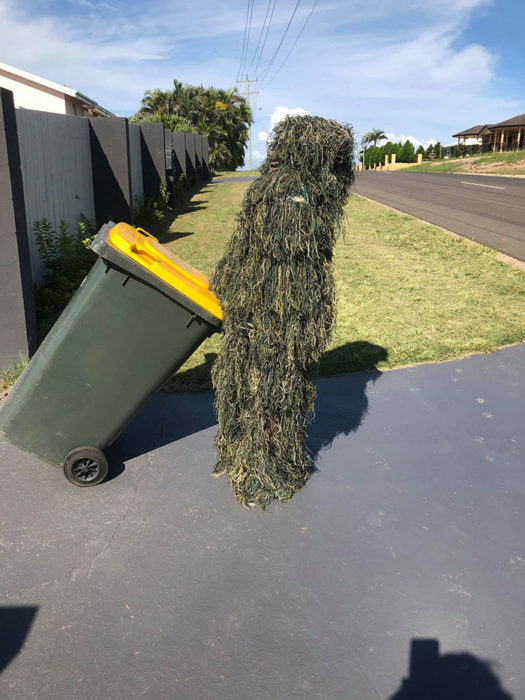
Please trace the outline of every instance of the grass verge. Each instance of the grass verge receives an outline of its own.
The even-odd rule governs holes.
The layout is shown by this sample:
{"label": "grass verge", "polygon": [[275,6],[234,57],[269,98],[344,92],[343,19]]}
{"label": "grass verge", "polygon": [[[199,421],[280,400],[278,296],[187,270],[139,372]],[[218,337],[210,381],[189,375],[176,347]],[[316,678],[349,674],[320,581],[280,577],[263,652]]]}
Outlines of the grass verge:
{"label": "grass verge", "polygon": [[221,171],[214,174],[214,177],[219,178],[237,178],[252,177],[256,177],[260,174],[258,170],[248,170],[244,171]]}
{"label": "grass verge", "polygon": [[[321,363],[320,374],[325,376],[374,369],[387,369],[419,363],[441,361],[476,352],[484,352],[525,340],[523,309],[525,297],[525,273],[499,261],[496,252],[461,238],[456,238],[433,226],[394,212],[353,195],[346,209],[347,218],[346,231],[337,244],[334,258],[338,295],[338,319],[332,342]],[[209,184],[192,199],[192,207],[176,219],[162,240],[175,253],[209,276],[232,231],[237,211],[249,182]],[[220,334],[208,338],[165,387],[169,391],[210,389],[210,367],[220,347]]]}
{"label": "grass verge", "polygon": [[511,152],[493,153],[468,157],[460,159],[454,159],[439,161],[431,161],[427,162],[407,168],[399,169],[414,172],[437,172],[483,174],[516,175],[525,175],[525,151],[509,151]]}
{"label": "grass verge", "polygon": [[1,370],[0,371],[0,400],[4,398],[12,387],[27,365],[29,360],[25,357],[14,363],[11,367]]}

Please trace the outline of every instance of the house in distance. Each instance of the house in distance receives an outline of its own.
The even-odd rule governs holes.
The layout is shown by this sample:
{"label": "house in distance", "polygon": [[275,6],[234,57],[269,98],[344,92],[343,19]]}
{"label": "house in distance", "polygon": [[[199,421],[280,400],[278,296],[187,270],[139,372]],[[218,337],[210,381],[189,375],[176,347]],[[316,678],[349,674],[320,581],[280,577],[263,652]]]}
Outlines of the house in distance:
{"label": "house in distance", "polygon": [[454,134],[452,138],[457,138],[458,145],[462,144],[468,146],[479,146],[484,151],[496,151],[519,150],[525,148],[525,114],[520,114],[506,120],[493,124],[479,124]]}
{"label": "house in distance", "polygon": [[0,62],[0,87],[12,91],[15,107],[19,108],[86,117],[110,117],[115,115],[84,94],[76,90],[30,73],[4,63]]}

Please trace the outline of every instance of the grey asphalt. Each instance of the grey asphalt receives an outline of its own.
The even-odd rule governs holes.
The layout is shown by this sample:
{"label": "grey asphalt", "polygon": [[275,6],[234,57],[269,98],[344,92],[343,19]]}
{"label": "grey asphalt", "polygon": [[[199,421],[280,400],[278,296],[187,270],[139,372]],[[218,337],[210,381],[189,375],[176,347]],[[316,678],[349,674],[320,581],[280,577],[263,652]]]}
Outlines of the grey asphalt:
{"label": "grey asphalt", "polygon": [[381,373],[377,371],[320,380],[309,446],[317,455],[318,470],[292,502],[273,505],[264,512],[242,509],[235,501],[225,479],[211,477],[215,423],[211,393],[157,395],[111,449],[112,479],[92,489],[75,488],[56,470],[7,443],[0,441],[0,668],[0,697],[12,700],[84,700],[96,698],[357,700],[396,699],[496,700],[525,698],[525,491],[523,442],[525,397],[525,344],[487,355]]}
{"label": "grey asphalt", "polygon": [[462,174],[371,171],[357,172],[355,192],[430,222],[521,260],[525,260],[525,179],[481,176]]}

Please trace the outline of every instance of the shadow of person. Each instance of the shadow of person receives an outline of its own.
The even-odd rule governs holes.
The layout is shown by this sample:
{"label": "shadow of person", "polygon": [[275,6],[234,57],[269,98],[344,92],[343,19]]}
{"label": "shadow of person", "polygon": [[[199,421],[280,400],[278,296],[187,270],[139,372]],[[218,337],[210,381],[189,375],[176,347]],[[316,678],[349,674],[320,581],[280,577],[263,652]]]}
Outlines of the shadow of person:
{"label": "shadow of person", "polygon": [[[198,366],[178,372],[168,379],[163,393],[159,393],[152,399],[106,452],[111,462],[118,464],[216,425],[217,422],[212,395],[202,391],[211,388],[211,369],[217,353],[206,353],[204,362]],[[316,402],[317,419],[310,427],[307,447],[314,458],[320,450],[330,445],[336,435],[357,429],[368,409],[368,402],[365,391],[369,381],[375,382],[382,374],[375,367],[377,363],[387,358],[387,351],[383,348],[364,341],[349,343],[326,353],[322,360],[327,363],[324,372],[335,374],[354,371],[360,373],[338,378],[338,382],[318,383],[318,396]]]}
{"label": "shadow of person", "polygon": [[402,680],[400,689],[389,700],[512,700],[512,696],[504,690],[490,663],[482,660],[467,652],[440,655],[438,639],[413,639],[411,643],[409,677]]}
{"label": "shadow of person", "polygon": [[6,607],[0,605],[0,674],[21,650],[35,618],[38,607],[34,606]]}
{"label": "shadow of person", "polygon": [[314,462],[321,451],[329,447],[337,436],[342,434],[346,435],[358,429],[368,411],[367,388],[370,382],[374,383],[383,375],[377,368],[377,364],[388,359],[388,353],[385,348],[366,341],[353,341],[325,353],[320,364],[320,373],[324,375],[347,375],[337,377],[337,381],[318,382],[315,406],[315,420],[310,424],[306,444]]}
{"label": "shadow of person", "polygon": [[[164,390],[156,394],[126,428],[116,441],[106,451],[111,466],[115,465],[116,470],[128,460],[207,429],[217,424],[213,395],[203,389],[211,388],[210,370],[217,353],[206,353],[205,362],[198,366],[175,374],[167,380]],[[113,477],[111,469],[107,480]],[[122,472],[116,471],[115,476]]]}
{"label": "shadow of person", "polygon": [[171,393],[181,391],[205,391],[212,390],[211,371],[213,364],[217,357],[217,353],[205,353],[205,361],[200,365],[184,370],[180,370],[173,374],[165,383],[162,389],[163,392]]}

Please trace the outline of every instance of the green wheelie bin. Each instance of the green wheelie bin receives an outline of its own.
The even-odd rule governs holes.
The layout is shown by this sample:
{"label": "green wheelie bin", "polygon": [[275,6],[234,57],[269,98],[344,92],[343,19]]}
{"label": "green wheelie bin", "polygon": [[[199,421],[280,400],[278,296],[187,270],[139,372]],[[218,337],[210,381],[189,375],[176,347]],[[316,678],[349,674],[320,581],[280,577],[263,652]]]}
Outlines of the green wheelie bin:
{"label": "green wheelie bin", "polygon": [[0,411],[0,435],[49,463],[62,468],[69,481],[79,486],[94,486],[107,476],[108,464],[103,449],[109,446],[164,382],[191,355],[204,339],[221,328],[222,310],[204,275],[173,255],[152,236],[125,223],[114,224],[110,222],[101,229],[91,246],[98,255],[98,259],[14,386]]}

